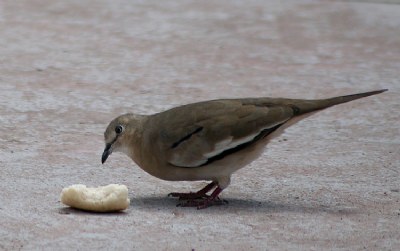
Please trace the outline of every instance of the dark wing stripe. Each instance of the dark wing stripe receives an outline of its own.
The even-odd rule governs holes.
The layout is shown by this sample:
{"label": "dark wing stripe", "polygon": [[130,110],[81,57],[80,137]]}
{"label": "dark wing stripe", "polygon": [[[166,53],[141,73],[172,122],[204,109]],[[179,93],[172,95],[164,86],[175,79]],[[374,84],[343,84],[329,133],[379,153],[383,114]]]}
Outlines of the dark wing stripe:
{"label": "dark wing stripe", "polygon": [[191,136],[197,133],[202,131],[203,129],[203,127],[200,127],[198,128],[192,132],[185,136],[179,140],[173,143],[171,147],[173,149],[177,147],[183,142],[189,139],[190,139]]}
{"label": "dark wing stripe", "polygon": [[237,152],[251,145],[259,140],[264,138],[268,135],[273,132],[280,127],[283,123],[267,129],[265,129],[258,134],[258,135],[253,138],[253,140],[247,142],[239,145],[233,148],[229,149],[228,149],[217,155],[210,158],[203,164],[198,167],[209,165],[207,164],[209,164],[215,161],[216,161],[220,160],[229,155]]}
{"label": "dark wing stripe", "polygon": [[293,104],[291,104],[287,105],[291,108],[292,108],[294,115],[299,115],[301,112],[300,108]]}

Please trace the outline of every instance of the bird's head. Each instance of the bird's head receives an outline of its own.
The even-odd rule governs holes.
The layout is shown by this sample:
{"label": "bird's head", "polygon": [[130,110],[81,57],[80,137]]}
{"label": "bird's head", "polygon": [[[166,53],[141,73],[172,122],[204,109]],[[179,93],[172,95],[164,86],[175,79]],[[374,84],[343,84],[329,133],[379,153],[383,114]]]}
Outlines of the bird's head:
{"label": "bird's head", "polygon": [[105,147],[101,160],[103,164],[112,152],[121,152],[125,153],[129,155],[129,148],[131,139],[135,132],[137,124],[136,122],[140,120],[141,115],[137,115],[130,113],[119,116],[112,120],[108,126],[104,133]]}

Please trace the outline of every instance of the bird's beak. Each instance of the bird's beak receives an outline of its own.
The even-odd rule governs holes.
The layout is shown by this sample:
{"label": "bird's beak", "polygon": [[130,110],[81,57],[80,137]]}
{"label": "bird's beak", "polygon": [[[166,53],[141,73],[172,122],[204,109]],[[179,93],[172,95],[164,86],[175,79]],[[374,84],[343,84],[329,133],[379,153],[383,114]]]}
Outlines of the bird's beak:
{"label": "bird's beak", "polygon": [[108,157],[112,152],[111,146],[113,145],[109,143],[107,144],[106,145],[104,152],[103,151],[101,162],[102,160],[102,164],[104,164]]}

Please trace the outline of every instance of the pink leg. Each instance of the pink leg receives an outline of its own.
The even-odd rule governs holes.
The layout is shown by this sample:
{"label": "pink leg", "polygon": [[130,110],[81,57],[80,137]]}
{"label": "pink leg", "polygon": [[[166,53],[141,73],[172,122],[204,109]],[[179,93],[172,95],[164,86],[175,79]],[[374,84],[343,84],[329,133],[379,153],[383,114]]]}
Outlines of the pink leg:
{"label": "pink leg", "polygon": [[197,209],[203,209],[209,207],[213,205],[221,205],[229,203],[225,200],[222,200],[217,196],[224,190],[217,186],[210,196],[201,198],[193,199],[189,199],[186,201],[178,204],[177,206],[188,207],[197,207]]}
{"label": "pink leg", "polygon": [[196,192],[182,193],[172,193],[168,194],[168,196],[175,197],[179,197],[180,200],[189,200],[205,198],[210,197],[206,194],[217,185],[215,182],[212,182],[206,186],[202,189]]}

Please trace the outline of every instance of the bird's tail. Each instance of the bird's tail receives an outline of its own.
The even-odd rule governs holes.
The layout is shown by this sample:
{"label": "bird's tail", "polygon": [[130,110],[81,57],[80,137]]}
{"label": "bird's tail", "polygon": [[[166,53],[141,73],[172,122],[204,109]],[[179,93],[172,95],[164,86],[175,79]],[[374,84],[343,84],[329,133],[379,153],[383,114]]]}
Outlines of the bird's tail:
{"label": "bird's tail", "polygon": [[381,93],[386,91],[389,89],[384,89],[362,93],[348,95],[335,97],[326,99],[310,100],[295,100],[297,99],[288,100],[287,104],[293,106],[295,111],[296,115],[299,115],[315,111],[320,110],[336,105],[352,101],[358,99]]}

